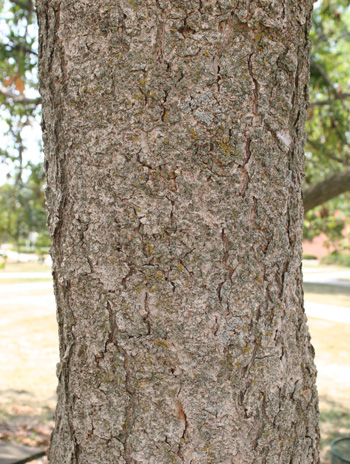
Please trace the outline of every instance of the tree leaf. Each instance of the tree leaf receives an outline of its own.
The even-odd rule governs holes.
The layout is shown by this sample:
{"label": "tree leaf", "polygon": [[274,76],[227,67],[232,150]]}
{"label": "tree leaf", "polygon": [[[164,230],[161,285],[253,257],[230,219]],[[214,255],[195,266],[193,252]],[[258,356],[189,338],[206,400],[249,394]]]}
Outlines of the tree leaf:
{"label": "tree leaf", "polygon": [[21,93],[21,95],[24,91],[25,90],[25,86],[22,80],[18,77],[17,77],[15,81],[15,89]]}
{"label": "tree leaf", "polygon": [[11,85],[15,81],[16,77],[17,76],[12,76],[10,77],[9,77],[3,80],[3,84],[7,87]]}

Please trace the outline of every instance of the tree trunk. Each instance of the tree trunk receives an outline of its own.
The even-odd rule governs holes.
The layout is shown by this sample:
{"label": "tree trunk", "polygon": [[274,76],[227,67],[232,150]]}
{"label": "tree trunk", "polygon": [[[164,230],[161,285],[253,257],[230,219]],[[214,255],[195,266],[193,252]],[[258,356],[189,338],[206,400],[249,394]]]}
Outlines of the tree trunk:
{"label": "tree trunk", "polygon": [[313,355],[304,313],[301,269],[303,152],[305,111],[307,105],[310,44],[308,38],[312,0],[171,0],[90,0],[37,0],[40,35],[40,70],[47,181],[47,197],[60,342],[58,403],[50,457],[50,464],[181,464],[273,464],[318,463],[318,412]]}

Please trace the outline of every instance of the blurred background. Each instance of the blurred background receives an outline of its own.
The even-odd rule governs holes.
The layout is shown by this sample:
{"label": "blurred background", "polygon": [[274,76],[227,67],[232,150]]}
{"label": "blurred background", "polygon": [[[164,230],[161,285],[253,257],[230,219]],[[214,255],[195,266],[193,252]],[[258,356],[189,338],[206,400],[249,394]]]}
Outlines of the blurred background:
{"label": "blurred background", "polygon": [[[45,182],[40,124],[41,103],[38,91],[38,36],[33,0],[0,0],[0,315],[0,443],[20,444],[45,448],[48,444],[53,422],[56,382],[55,369],[58,358],[57,330],[50,267],[49,247],[50,242],[46,226],[45,199]],[[329,444],[332,439],[350,434],[350,219],[350,0],[320,0],[315,3],[311,36],[312,43],[310,101],[307,124],[306,157],[304,195],[305,216],[303,260],[305,303],[319,373],[318,384],[320,400],[322,443],[322,464],[330,463]],[[44,457],[38,463],[48,462]]]}

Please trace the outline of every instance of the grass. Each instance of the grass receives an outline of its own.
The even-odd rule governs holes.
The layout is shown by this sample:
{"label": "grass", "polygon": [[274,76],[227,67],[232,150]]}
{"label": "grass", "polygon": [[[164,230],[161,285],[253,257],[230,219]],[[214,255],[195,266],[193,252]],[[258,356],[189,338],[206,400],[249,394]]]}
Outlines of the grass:
{"label": "grass", "polygon": [[304,296],[306,301],[325,304],[340,306],[345,307],[350,307],[350,287],[344,287],[324,284],[312,283],[304,283]]}
{"label": "grass", "polygon": [[[53,424],[52,417],[56,399],[55,393],[56,385],[55,367],[58,360],[58,352],[57,327],[55,313],[55,305],[51,288],[27,291],[25,295],[18,294],[14,296],[10,289],[2,292],[0,307],[2,317],[0,323],[0,377],[1,381],[0,418],[0,438],[32,445],[46,445]],[[350,325],[318,319],[309,318],[309,326],[313,344],[316,351],[316,362],[318,370],[318,386],[320,401],[322,441],[321,446],[322,464],[329,464],[329,442],[338,437],[350,434],[350,360],[349,353]],[[305,287],[306,300],[350,306],[350,289],[306,282]],[[15,264],[12,272],[33,272],[33,263]],[[6,279],[6,283],[22,283],[26,281],[39,281],[39,279]],[[44,265],[36,265],[42,271]]]}
{"label": "grass", "polygon": [[308,323],[311,335],[311,340],[316,352],[315,360],[318,371],[318,377],[317,381],[320,403],[321,449],[322,463],[329,463],[330,442],[334,439],[346,435],[350,435],[350,361],[349,352],[350,324],[346,324],[318,319],[309,318]]}
{"label": "grass", "polygon": [[[14,295],[13,290],[2,288],[1,293],[0,309],[1,313],[0,328],[0,388],[0,439],[17,442],[31,446],[47,446],[53,423],[53,412],[56,401],[55,393],[57,380],[55,373],[58,360],[58,346],[57,327],[55,313],[55,304],[52,289],[32,290],[22,293],[18,292]],[[24,279],[18,279],[16,283],[22,283]]]}
{"label": "grass", "polygon": [[342,403],[335,401],[329,396],[320,396],[320,415],[321,435],[322,437],[320,445],[321,455],[323,458],[323,463],[329,462],[330,450],[330,442],[338,438],[349,436],[350,426],[350,409],[345,407]]}
{"label": "grass", "polygon": [[48,266],[44,264],[40,264],[36,262],[21,263],[13,262],[7,262],[4,269],[0,269],[0,274],[11,272],[9,273],[18,272],[50,272],[51,270],[50,266]]}
{"label": "grass", "polygon": [[1,285],[14,284],[30,283],[43,282],[48,282],[52,281],[52,278],[48,277],[49,278],[11,278],[1,279],[0,277],[0,287]]}
{"label": "grass", "polygon": [[349,267],[342,266],[336,265],[319,265],[318,263],[314,263],[306,261],[303,261],[302,266],[304,270],[308,273],[311,271],[316,273],[327,273],[341,271],[350,271]]}
{"label": "grass", "polygon": [[1,388],[6,390],[11,389],[28,391],[39,398],[50,397],[54,394],[56,382],[55,375],[55,366],[58,359],[58,350],[57,329],[54,298],[51,289],[26,292],[24,296],[17,294],[14,298],[11,292],[1,294],[1,326],[0,351],[4,355],[0,358]]}
{"label": "grass", "polygon": [[335,251],[323,257],[320,261],[321,264],[329,264],[345,266],[350,267],[350,253],[346,252],[337,252]]}

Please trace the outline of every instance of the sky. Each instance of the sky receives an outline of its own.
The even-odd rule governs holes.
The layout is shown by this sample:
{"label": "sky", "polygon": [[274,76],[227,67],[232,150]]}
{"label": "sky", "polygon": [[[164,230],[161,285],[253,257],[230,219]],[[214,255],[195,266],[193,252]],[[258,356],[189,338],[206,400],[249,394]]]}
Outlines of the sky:
{"label": "sky", "polygon": [[[29,161],[37,163],[43,160],[43,154],[40,148],[41,142],[41,130],[40,123],[39,119],[34,122],[32,126],[27,126],[23,129],[22,134],[24,142],[26,149],[23,155],[24,165]],[[1,118],[0,121],[0,128],[1,140],[0,144],[1,148],[11,147],[11,141],[10,137],[5,135],[5,131],[7,130],[7,126]],[[8,164],[2,163],[0,165],[0,185],[1,185],[8,181],[7,174],[11,174],[13,171],[13,165],[9,163]],[[29,91],[28,94],[29,97]]]}

